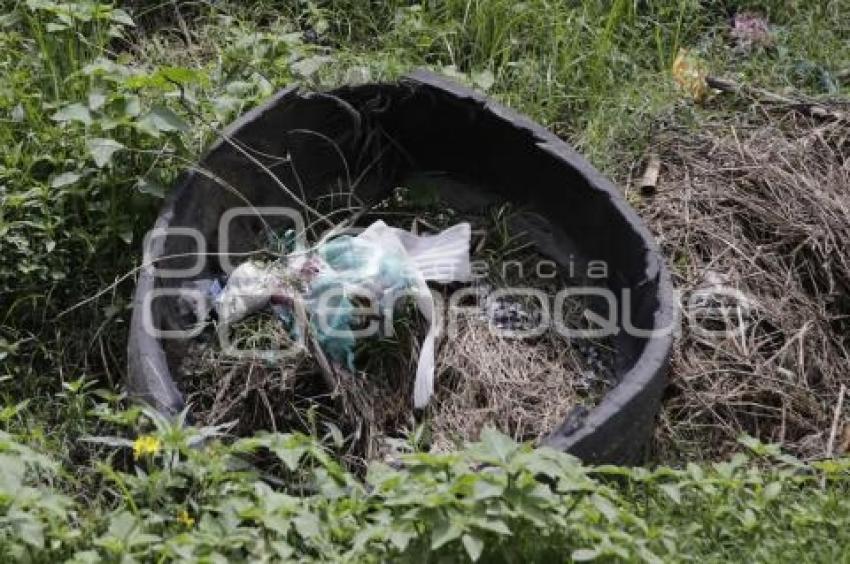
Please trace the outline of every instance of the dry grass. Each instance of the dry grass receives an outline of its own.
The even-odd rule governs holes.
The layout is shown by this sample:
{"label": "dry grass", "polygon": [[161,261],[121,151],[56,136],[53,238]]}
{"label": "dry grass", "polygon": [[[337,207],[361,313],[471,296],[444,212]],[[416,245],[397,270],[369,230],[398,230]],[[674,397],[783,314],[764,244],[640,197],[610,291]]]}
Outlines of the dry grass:
{"label": "dry grass", "polygon": [[[673,357],[672,384],[656,436],[656,449],[661,460],[725,457],[742,431],[784,446],[802,457],[823,457],[830,449],[830,436],[841,435],[843,414],[833,421],[839,389],[850,381],[850,148],[847,123],[819,123],[796,113],[770,117],[760,108],[752,112],[747,123],[706,125],[698,132],[669,132],[659,139],[656,148],[664,163],[658,195],[639,204],[669,259],[685,303],[728,307],[725,316],[716,308],[684,307],[682,333]],[[723,337],[703,336],[697,327],[738,329]],[[719,296],[717,287],[740,291],[745,300]]]}
{"label": "dry grass", "polygon": [[[376,458],[381,451],[384,434],[402,428],[410,415],[409,400],[412,383],[406,372],[401,372],[401,382],[384,374],[372,376],[367,373],[351,374],[343,370],[337,371],[335,384],[331,386],[317,361],[308,354],[270,360],[261,354],[234,357],[213,344],[193,341],[179,366],[184,387],[190,391],[188,401],[193,405],[193,416],[203,425],[233,424],[231,431],[236,435],[249,436],[259,429],[278,431],[299,431],[320,437],[329,433],[331,426],[341,433],[343,440],[338,446],[341,456],[355,468],[362,460]],[[280,321],[265,312],[251,317],[235,326],[235,343],[240,350],[262,349],[283,350],[292,343]]]}
{"label": "dry grass", "polygon": [[551,330],[533,342],[501,337],[490,330],[486,321],[464,316],[458,321],[457,334],[444,342],[438,357],[439,388],[430,412],[430,424],[432,435],[432,449],[447,452],[461,441],[477,440],[485,424],[493,425],[518,440],[536,440],[544,436],[563,420],[566,414],[587,392],[582,358],[570,344]]}
{"label": "dry grass", "polygon": [[188,350],[182,358],[179,370],[185,387],[189,392],[188,402],[193,405],[193,416],[206,425],[236,422],[234,431],[239,434],[247,433],[257,428],[276,430],[285,428],[297,414],[300,396],[316,393],[316,386],[304,386],[314,379],[315,368],[312,362],[303,356],[281,359],[270,359],[256,351],[285,350],[290,341],[283,325],[271,314],[265,312],[248,318],[234,327],[232,342],[236,350],[245,351],[244,356],[235,356],[220,349],[217,342],[190,342]]}
{"label": "dry grass", "polygon": [[[307,356],[269,362],[261,357],[234,358],[210,345],[193,343],[180,368],[199,422],[208,425],[236,422],[232,431],[242,436],[258,429],[297,430],[312,434],[325,432],[325,422],[338,427],[347,440],[342,454],[355,468],[365,460],[396,456],[397,440],[418,425],[410,404],[418,341],[425,329],[417,323],[397,327],[393,340],[372,341],[362,351],[364,370],[355,374],[343,374],[332,391],[320,375],[318,365]],[[535,339],[502,338],[490,330],[487,321],[471,315],[459,318],[453,338],[443,340],[438,352],[436,394],[424,417],[432,451],[447,451],[462,440],[477,440],[485,424],[493,425],[519,440],[537,440],[551,431],[578,402],[601,393],[608,381],[589,370],[586,357],[552,330]],[[263,334],[268,348],[281,348],[289,341],[276,320],[263,314],[247,321],[238,331],[244,335]]]}
{"label": "dry grass", "polygon": [[[205,425],[235,422],[233,432],[247,435],[257,429],[296,430],[313,434],[324,433],[328,423],[338,428],[346,440],[341,453],[352,467],[361,467],[363,460],[396,456],[402,438],[420,425],[412,409],[412,391],[419,344],[427,329],[411,304],[405,312],[396,312],[393,336],[361,341],[357,349],[358,374],[343,372],[330,384],[315,360],[308,355],[270,361],[258,355],[235,358],[220,350],[217,343],[193,343],[189,352],[183,356],[180,373],[195,415]],[[491,332],[483,308],[478,315],[462,315],[451,338],[442,339],[437,354],[436,396],[424,415],[426,437],[430,437],[432,449],[447,450],[459,440],[476,440],[487,422],[519,440],[536,440],[550,432],[580,400],[584,403],[601,394],[610,385],[611,353],[598,343],[572,343],[552,330],[532,339],[507,338]],[[235,325],[233,337],[237,350],[284,350],[290,343],[285,328],[270,312],[262,312]],[[520,253],[507,253],[511,258],[533,263],[542,258],[522,244]],[[578,327],[585,324],[578,301],[567,313],[567,322]],[[543,278],[535,282],[547,287],[554,281]],[[507,284],[496,275],[493,288]],[[535,308],[529,303],[523,309],[531,315]],[[517,243],[508,236],[501,243]],[[501,258],[505,252],[491,253]]]}

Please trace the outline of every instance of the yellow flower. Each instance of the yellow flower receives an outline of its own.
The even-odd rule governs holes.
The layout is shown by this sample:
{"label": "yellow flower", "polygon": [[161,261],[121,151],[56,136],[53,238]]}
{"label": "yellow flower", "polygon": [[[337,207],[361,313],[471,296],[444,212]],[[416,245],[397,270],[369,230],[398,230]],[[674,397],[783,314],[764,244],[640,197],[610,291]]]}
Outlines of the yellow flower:
{"label": "yellow flower", "polygon": [[690,55],[686,49],[680,49],[674,62],[672,68],[672,74],[674,79],[682,89],[689,93],[694,100],[699,101],[707,94],[708,89],[706,81],[707,73],[704,64],[696,58]]}
{"label": "yellow flower", "polygon": [[185,527],[190,528],[195,524],[195,519],[188,514],[187,510],[183,509],[178,514],[176,518],[177,521],[185,526]]}
{"label": "yellow flower", "polygon": [[138,460],[144,456],[157,454],[161,447],[161,442],[159,438],[151,435],[143,435],[136,439],[133,444],[133,453],[134,459]]}

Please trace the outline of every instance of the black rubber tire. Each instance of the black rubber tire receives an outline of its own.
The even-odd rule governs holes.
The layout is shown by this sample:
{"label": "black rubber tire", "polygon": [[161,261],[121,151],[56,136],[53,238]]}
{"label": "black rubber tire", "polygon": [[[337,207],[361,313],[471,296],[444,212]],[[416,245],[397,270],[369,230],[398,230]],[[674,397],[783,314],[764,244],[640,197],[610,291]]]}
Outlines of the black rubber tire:
{"label": "black rubber tire", "polygon": [[[303,185],[308,201],[315,186],[326,185],[338,176],[361,176],[357,191],[366,201],[378,195],[390,179],[411,168],[450,171],[475,180],[510,201],[535,209],[563,233],[560,252],[607,263],[611,271],[605,285],[619,298],[627,289],[630,300],[617,299],[618,322],[622,328],[625,313],[633,326],[658,332],[652,337],[638,337],[621,330],[617,337],[617,383],[595,408],[573,410],[544,443],[592,463],[638,463],[653,429],[664,387],[673,338],[670,329],[676,322],[675,296],[666,266],[650,233],[617,188],[568,145],[547,130],[482,95],[425,71],[416,71],[395,84],[373,84],[345,87],[326,94],[303,93],[289,87],[236,121],[209,150],[198,168],[209,172],[188,172],[166,201],[154,227],[192,227],[202,232],[209,251],[215,251],[218,220],[224,211],[247,201],[256,206],[285,205],[290,202],[265,174],[233,144],[251,148],[251,155],[275,169],[288,186]],[[183,396],[175,383],[163,343],[143,329],[144,305],[152,290],[177,286],[176,280],[157,277],[149,261],[196,250],[186,237],[171,235],[150,239],[146,244],[147,265],[139,274],[128,348],[129,360],[127,384],[131,396],[168,415],[184,409]],[[167,299],[154,302],[149,312],[156,327],[171,328],[182,326],[174,306]],[[268,156],[289,154],[299,164],[296,173]],[[159,268],[185,267],[191,259],[179,257],[158,261]],[[223,181],[240,191],[239,197],[222,187]],[[344,155],[349,169],[340,164]]]}

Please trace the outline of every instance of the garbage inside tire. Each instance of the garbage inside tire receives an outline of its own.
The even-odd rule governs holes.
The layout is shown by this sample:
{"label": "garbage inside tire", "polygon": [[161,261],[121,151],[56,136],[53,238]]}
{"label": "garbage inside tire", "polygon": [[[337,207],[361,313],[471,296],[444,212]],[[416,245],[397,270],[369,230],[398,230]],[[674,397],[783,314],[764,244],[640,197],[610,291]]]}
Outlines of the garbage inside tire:
{"label": "garbage inside tire", "polygon": [[[314,201],[338,185],[356,186],[356,197],[363,202],[379,202],[403,179],[424,171],[439,171],[464,180],[448,188],[472,207],[482,194],[531,210],[540,220],[535,244],[562,269],[599,262],[607,267],[590,299],[594,314],[611,322],[614,382],[595,406],[573,408],[540,443],[575,455],[589,463],[637,463],[651,435],[665,385],[675,319],[674,295],[668,272],[653,238],[618,190],[567,144],[542,127],[483,96],[430,73],[419,70],[396,83],[349,86],[325,93],[308,93],[289,87],[236,121],[209,150],[196,169],[187,173],[170,195],[145,243],[144,263],[138,278],[129,338],[127,388],[132,397],[169,416],[186,408],[185,392],[175,378],[177,360],[166,344],[192,338],[193,324],[178,296],[190,285],[206,280],[224,264],[237,264],[253,251],[255,232],[271,224],[278,233],[297,226],[299,219],[287,211]],[[295,196],[280,189],[280,184],[296,187]]]}

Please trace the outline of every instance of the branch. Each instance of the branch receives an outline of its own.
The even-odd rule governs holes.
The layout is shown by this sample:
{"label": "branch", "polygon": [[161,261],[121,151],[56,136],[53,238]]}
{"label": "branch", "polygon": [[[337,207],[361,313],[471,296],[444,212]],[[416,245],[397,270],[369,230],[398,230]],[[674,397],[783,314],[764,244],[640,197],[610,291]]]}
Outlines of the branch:
{"label": "branch", "polygon": [[722,91],[742,95],[762,103],[778,104],[788,106],[802,114],[820,119],[844,122],[850,121],[844,112],[830,109],[820,103],[791,98],[763,89],[749,86],[727,79],[716,77],[708,76],[705,81],[709,87]]}

